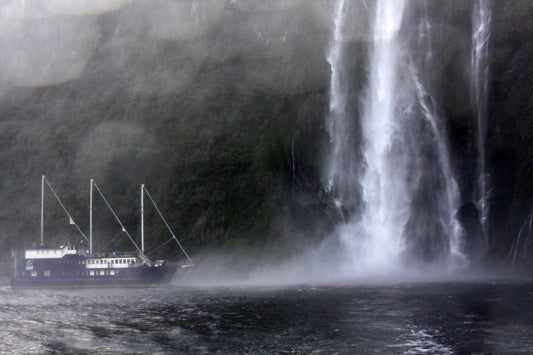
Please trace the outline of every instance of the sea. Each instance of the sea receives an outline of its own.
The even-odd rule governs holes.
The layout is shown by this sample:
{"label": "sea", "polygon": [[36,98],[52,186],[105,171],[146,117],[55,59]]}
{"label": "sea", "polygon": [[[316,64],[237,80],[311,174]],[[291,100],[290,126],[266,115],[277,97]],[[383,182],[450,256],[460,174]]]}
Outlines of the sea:
{"label": "sea", "polygon": [[0,354],[302,354],[382,354],[533,353],[533,280],[517,281],[493,280],[461,282],[358,284],[270,286],[196,286],[174,285],[143,288],[61,289],[27,290],[11,289],[6,281],[0,288]]}

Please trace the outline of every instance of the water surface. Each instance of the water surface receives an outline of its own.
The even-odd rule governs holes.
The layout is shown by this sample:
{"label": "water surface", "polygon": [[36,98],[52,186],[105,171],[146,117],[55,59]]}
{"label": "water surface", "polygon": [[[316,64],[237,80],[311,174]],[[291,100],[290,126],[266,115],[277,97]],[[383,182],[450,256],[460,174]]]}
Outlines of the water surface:
{"label": "water surface", "polygon": [[217,353],[392,353],[533,352],[533,282],[499,282],[467,283],[407,283],[394,285],[300,286],[277,288],[245,287],[217,288],[197,288],[176,286],[135,289],[50,290],[14,290],[6,286],[0,288],[0,353],[107,353],[122,354]]}

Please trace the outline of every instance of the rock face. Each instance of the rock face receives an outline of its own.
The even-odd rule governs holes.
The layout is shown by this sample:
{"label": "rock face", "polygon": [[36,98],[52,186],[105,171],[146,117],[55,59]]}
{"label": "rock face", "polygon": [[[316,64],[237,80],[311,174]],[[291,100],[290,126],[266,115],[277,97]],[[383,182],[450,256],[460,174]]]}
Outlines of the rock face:
{"label": "rock face", "polygon": [[[330,139],[324,125],[329,103],[330,67],[326,57],[333,33],[332,4],[321,1],[273,1],[267,6],[261,2],[219,1],[162,2],[151,5],[125,1],[109,9],[65,11],[56,9],[51,18],[36,8],[23,13],[12,3],[8,11],[15,18],[2,24],[10,35],[1,37],[0,110],[0,160],[3,172],[0,183],[0,250],[34,242],[39,231],[39,176],[46,173],[77,220],[86,219],[88,180],[94,177],[110,199],[118,201],[113,207],[134,227],[137,222],[137,187],[144,181],[173,224],[181,228],[185,244],[193,248],[229,246],[274,245],[281,251],[285,246],[319,241],[352,211],[338,207],[324,187],[323,174]],[[434,99],[446,133],[446,140],[461,199],[457,216],[465,232],[465,250],[472,259],[503,260],[519,265],[533,249],[526,247],[524,229],[533,201],[533,46],[533,2],[526,0],[500,1],[487,1],[492,9],[489,45],[488,112],[485,152],[489,202],[488,229],[483,232],[475,195],[479,152],[476,143],[476,119],[470,96],[473,2],[458,1],[410,2],[402,27],[416,24],[423,12],[428,19],[427,36],[410,39],[412,48],[432,48],[433,64],[426,68],[426,83],[432,83]],[[344,44],[354,69],[346,73],[352,113],[358,116],[368,68],[369,19],[353,9],[353,36]],[[60,226],[61,211],[50,205],[48,232],[51,238],[77,238]],[[354,126],[354,141],[362,139]],[[40,33],[55,34],[41,41]],[[102,226],[101,233],[115,233]],[[431,248],[420,252],[431,256]]]}

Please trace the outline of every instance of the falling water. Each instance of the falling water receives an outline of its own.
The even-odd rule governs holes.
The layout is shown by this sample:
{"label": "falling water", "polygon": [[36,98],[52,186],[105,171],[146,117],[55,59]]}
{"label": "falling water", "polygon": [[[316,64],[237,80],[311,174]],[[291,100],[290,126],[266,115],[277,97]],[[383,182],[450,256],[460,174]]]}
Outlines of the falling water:
{"label": "falling water", "polygon": [[331,68],[331,78],[330,111],[328,123],[328,131],[331,138],[332,152],[329,160],[327,188],[331,193],[334,188],[336,191],[337,205],[344,205],[350,203],[354,183],[357,179],[357,168],[354,160],[354,156],[347,132],[349,132],[349,121],[347,118],[347,99],[348,89],[346,80],[347,74],[344,65],[344,51],[343,30],[345,18],[345,0],[338,0],[335,10],[333,42],[329,54],[327,58]]}
{"label": "falling water", "polygon": [[[348,109],[349,85],[344,81],[351,68],[347,68],[343,50],[344,29],[346,25],[345,0],[340,0],[336,5],[334,37],[328,58],[332,69],[330,107],[328,122],[332,150],[328,168],[328,186],[338,204],[348,211],[350,218],[338,226],[337,232],[347,252],[349,272],[381,273],[396,269],[413,255],[422,260],[430,261],[454,258],[461,255],[461,229],[455,217],[458,201],[458,191],[452,172],[441,122],[436,113],[436,105],[420,77],[419,70],[402,40],[401,32],[403,15],[408,5],[404,0],[378,0],[373,8],[375,12],[369,55],[369,74],[365,92],[362,96],[360,117],[352,117]],[[350,131],[355,125],[350,123],[359,120],[362,137],[359,147],[354,148],[354,141]],[[357,162],[356,149],[360,149],[361,157]],[[426,60],[431,60],[426,51]],[[356,203],[358,196],[362,203]]]}
{"label": "falling water", "polygon": [[398,85],[398,68],[401,53],[397,39],[400,28],[405,1],[378,1],[373,31],[373,50],[370,55],[370,74],[367,94],[364,102],[365,106],[362,117],[363,141],[363,151],[366,164],[366,170],[362,177],[362,191],[365,207],[360,224],[361,232],[367,240],[363,247],[365,256],[371,264],[395,264],[403,247],[401,238],[404,226],[409,217],[407,181],[402,157],[398,157],[390,150],[400,127],[396,116],[400,97],[396,94]]}
{"label": "falling water", "polygon": [[490,33],[490,25],[491,17],[487,0],[476,0],[474,5],[473,16],[472,50],[471,59],[471,66],[472,76],[471,80],[472,102],[475,112],[477,120],[477,146],[479,157],[478,168],[478,181],[476,195],[478,209],[480,212],[480,222],[482,226],[485,237],[485,242],[488,246],[489,231],[488,224],[489,209],[487,204],[488,178],[486,170],[485,145],[487,125],[487,121],[488,79],[489,72],[488,59],[488,48]]}

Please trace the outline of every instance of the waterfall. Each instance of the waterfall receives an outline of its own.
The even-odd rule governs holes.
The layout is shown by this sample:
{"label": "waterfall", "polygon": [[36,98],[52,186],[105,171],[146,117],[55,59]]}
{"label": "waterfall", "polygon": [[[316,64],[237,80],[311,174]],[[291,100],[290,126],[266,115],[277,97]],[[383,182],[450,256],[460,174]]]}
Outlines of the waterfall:
{"label": "waterfall", "polygon": [[489,243],[489,230],[488,226],[489,214],[487,199],[489,179],[486,170],[485,144],[487,131],[488,89],[488,78],[489,74],[488,57],[488,48],[490,33],[490,25],[491,17],[487,0],[476,0],[474,6],[472,24],[473,29],[472,38],[471,70],[472,74],[471,81],[471,91],[472,103],[477,121],[477,147],[478,151],[477,184],[476,197],[478,210],[480,211],[480,221],[485,237],[486,248]]}
{"label": "waterfall", "polygon": [[[403,33],[402,21],[409,4],[407,0],[379,0],[367,9],[374,13],[368,55],[368,74],[366,88],[355,103],[350,101],[353,96],[346,80],[350,69],[344,50],[346,38],[351,34],[345,32],[347,20],[345,0],[339,0],[336,5],[334,19],[334,34],[328,57],[331,68],[330,110],[327,120],[331,151],[327,169],[327,188],[338,205],[348,212],[348,217],[337,228],[336,233],[346,252],[346,272],[385,273],[411,262],[413,258],[423,261],[447,260],[461,258],[461,229],[455,215],[458,205],[458,189],[452,171],[441,117],[437,116],[436,104],[421,78],[425,73],[417,68],[418,58],[413,59],[405,39],[420,33]],[[353,129],[361,129],[360,143],[353,139]],[[361,106],[358,115],[347,109],[350,104]],[[426,50],[424,61],[430,61],[432,57]],[[426,19],[421,19],[425,25],[418,28],[430,28]],[[417,28],[408,26],[407,31]]]}

